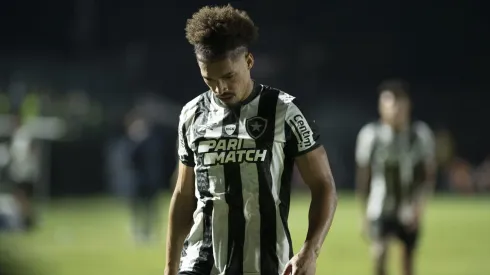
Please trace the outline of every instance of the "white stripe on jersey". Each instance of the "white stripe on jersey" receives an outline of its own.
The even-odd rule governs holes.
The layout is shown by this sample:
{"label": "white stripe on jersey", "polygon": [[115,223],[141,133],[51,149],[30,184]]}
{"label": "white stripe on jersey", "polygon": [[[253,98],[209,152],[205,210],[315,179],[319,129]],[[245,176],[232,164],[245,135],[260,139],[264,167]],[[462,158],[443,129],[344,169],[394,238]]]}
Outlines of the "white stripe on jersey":
{"label": "white stripe on jersey", "polygon": [[[284,104],[282,100],[286,100],[285,95],[282,91],[279,95],[279,99],[277,103],[276,110],[275,140],[280,141],[273,144],[273,156],[271,166],[271,173],[273,181],[273,195],[276,202],[276,208],[277,210],[281,202],[280,199],[280,193],[282,182],[282,178],[284,166],[284,158],[285,158],[283,145],[280,145],[286,140],[285,133],[285,125],[284,118],[286,117],[286,113],[288,109],[288,105]],[[286,234],[286,229],[285,229],[280,215],[276,215],[276,230],[277,240],[276,248],[279,265],[279,274],[283,273],[285,267],[289,260],[289,243]]]}
{"label": "white stripe on jersey", "polygon": [[[199,257],[200,249],[202,245],[202,238],[197,237],[203,235],[203,218],[202,207],[199,207],[200,205],[202,206],[202,202],[198,201],[198,206],[194,214],[194,220],[193,218],[194,223],[190,231],[193,234],[190,234],[191,238],[188,240],[189,244],[186,250],[186,257],[182,257],[180,265],[182,270],[192,270],[195,264],[197,258]],[[193,235],[196,238],[192,238]]]}
{"label": "white stripe on jersey", "polygon": [[222,118],[225,116],[225,109],[221,108],[214,111],[210,111],[208,114],[206,129],[205,138],[212,139],[216,139],[221,137],[223,132]]}
{"label": "white stripe on jersey", "polygon": [[225,200],[214,200],[214,204],[212,218],[212,228],[213,248],[213,252],[215,263],[212,270],[211,274],[216,275],[220,274],[224,274],[227,263],[228,253],[228,206]]}
{"label": "white stripe on jersey", "polygon": [[[192,100],[184,106],[181,113],[179,117],[178,140],[178,154],[182,161],[182,156],[187,156],[188,152],[186,151],[184,143],[187,141],[195,139],[194,131],[189,130],[193,125],[195,117],[195,112],[198,107],[197,103],[202,99],[203,95],[200,95]],[[184,127],[186,130],[185,134],[182,132]]]}
{"label": "white stripe on jersey", "polygon": [[364,167],[369,165],[372,152],[374,143],[376,136],[376,125],[369,123],[362,128],[359,133],[357,138],[356,145],[355,156],[356,164],[361,167]]}
{"label": "white stripe on jersey", "polygon": [[386,191],[385,177],[384,174],[377,174],[372,177],[371,181],[371,185],[368,198],[366,213],[368,220],[374,220],[379,218],[383,211],[384,202],[387,196]]}
{"label": "white stripe on jersey", "polygon": [[276,105],[276,116],[274,138],[275,141],[273,145],[273,155],[271,166],[271,174],[273,182],[273,195],[277,206],[281,203],[279,198],[284,164],[285,153],[284,155],[285,130],[285,125],[284,118],[286,117],[286,113],[289,107],[280,101],[282,92],[279,95],[279,99]]}
{"label": "white stripe on jersey", "polygon": [[[261,249],[260,251],[261,243],[261,222],[260,218],[259,200],[259,186],[257,166],[255,165],[250,165],[243,161],[240,165],[242,184],[242,194],[244,207],[245,227],[245,239],[243,251],[243,272],[244,274],[257,272],[261,266]],[[239,126],[239,137],[245,138],[244,147],[246,143],[246,148],[256,148],[255,140],[251,139],[247,132],[245,122],[247,118],[256,117],[258,110],[258,106],[260,99],[260,95],[242,108],[240,115]]]}
{"label": "white stripe on jersey", "polygon": [[311,146],[315,144],[313,133],[311,127],[301,111],[294,103],[289,103],[287,108],[286,115],[285,119],[291,128],[298,141],[297,147],[297,151],[299,152],[308,150]]}
{"label": "white stripe on jersey", "polygon": [[[208,173],[209,191],[216,199],[213,200],[212,225],[212,236],[213,252],[215,263],[211,272],[211,274],[224,274],[228,256],[228,213],[229,209],[225,198],[226,188],[224,180],[224,168],[220,165],[216,165],[209,168]],[[216,139],[221,137],[223,129],[222,119],[225,115],[225,109],[221,108],[214,109],[210,105],[211,110],[208,114],[206,121],[206,132],[204,136],[207,139]]]}

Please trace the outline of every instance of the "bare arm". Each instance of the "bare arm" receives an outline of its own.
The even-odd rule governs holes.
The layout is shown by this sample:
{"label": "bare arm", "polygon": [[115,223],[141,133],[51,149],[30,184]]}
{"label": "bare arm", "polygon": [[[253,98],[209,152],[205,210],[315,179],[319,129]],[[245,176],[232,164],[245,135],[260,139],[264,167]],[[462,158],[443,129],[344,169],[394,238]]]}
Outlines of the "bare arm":
{"label": "bare arm", "polygon": [[179,160],[170,178],[170,190],[175,190],[177,182],[177,178],[179,173],[179,168],[180,162]]}
{"label": "bare arm", "polygon": [[433,192],[433,191],[435,187],[436,179],[436,175],[437,171],[435,162],[429,161],[427,161],[424,165],[424,179],[421,188],[417,197],[417,202],[419,210],[420,212],[424,209],[428,199]]}
{"label": "bare arm", "polygon": [[369,166],[359,166],[358,164],[356,171],[356,195],[361,205],[361,214],[364,216],[366,212],[367,202],[367,200],[369,193],[371,177],[371,173],[370,168]]}
{"label": "bare arm", "polygon": [[370,190],[371,176],[371,155],[375,138],[375,128],[373,124],[368,124],[360,130],[357,138],[356,145],[355,160],[356,158],[356,196],[360,203],[361,207],[361,215],[364,220],[365,217],[367,204],[367,200]]}
{"label": "bare arm", "polygon": [[313,251],[317,258],[325,238],[331,226],[336,208],[337,204],[337,198],[336,189],[325,149],[321,146],[312,151],[300,156],[296,158],[296,162],[301,175],[305,183],[310,189],[312,198],[309,211],[309,226],[303,250]]}
{"label": "bare arm", "polygon": [[181,252],[185,238],[189,233],[193,223],[193,213],[196,207],[196,199],[194,193],[194,179],[195,177],[193,168],[182,163],[179,163],[179,167],[176,185],[170,204],[166,249],[166,261],[167,274],[172,275],[176,275],[179,265]]}
{"label": "bare arm", "polygon": [[417,201],[417,210],[419,217],[425,209],[428,199],[432,193],[435,187],[437,174],[437,165],[435,157],[435,139],[431,130],[425,123],[419,122],[416,129],[421,142],[424,155],[423,165],[423,174],[422,185],[418,192],[416,199]]}

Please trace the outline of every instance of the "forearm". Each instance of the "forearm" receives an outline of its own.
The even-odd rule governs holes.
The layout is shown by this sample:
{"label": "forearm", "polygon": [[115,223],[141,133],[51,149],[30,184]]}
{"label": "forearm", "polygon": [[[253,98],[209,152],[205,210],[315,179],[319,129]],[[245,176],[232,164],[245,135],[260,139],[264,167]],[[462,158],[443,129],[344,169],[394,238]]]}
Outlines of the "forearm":
{"label": "forearm", "polygon": [[364,218],[364,216],[366,212],[368,197],[368,192],[363,190],[358,190],[360,189],[356,190],[356,197],[360,208],[361,214]]}
{"label": "forearm", "polygon": [[358,202],[359,200],[361,211],[361,215],[365,215],[366,211],[367,201],[369,195],[370,179],[370,173],[369,168],[365,167],[359,167],[357,168],[356,179],[356,195]]}
{"label": "forearm", "polygon": [[415,198],[415,202],[417,206],[417,211],[421,214],[424,210],[427,204],[435,189],[436,181],[436,170],[435,166],[432,161],[427,163],[426,166],[425,177],[422,185],[418,189]]}
{"label": "forearm", "polygon": [[195,209],[194,197],[180,193],[179,191],[175,191],[172,197],[170,205],[168,227],[167,234],[166,255],[167,267],[176,270],[179,265],[181,251],[183,247],[183,243],[192,226],[193,220],[193,213]]}
{"label": "forearm", "polygon": [[434,191],[434,185],[436,185],[432,182],[425,182],[423,186],[420,187],[414,199],[417,213],[420,215],[424,212],[427,204]]}
{"label": "forearm", "polygon": [[311,201],[309,211],[309,225],[306,240],[303,249],[310,250],[314,252],[316,256],[318,256],[326,236],[331,226],[336,208],[337,204],[337,195],[333,184],[331,184],[332,187],[326,187],[330,185],[318,185],[323,186],[311,191],[312,200]]}

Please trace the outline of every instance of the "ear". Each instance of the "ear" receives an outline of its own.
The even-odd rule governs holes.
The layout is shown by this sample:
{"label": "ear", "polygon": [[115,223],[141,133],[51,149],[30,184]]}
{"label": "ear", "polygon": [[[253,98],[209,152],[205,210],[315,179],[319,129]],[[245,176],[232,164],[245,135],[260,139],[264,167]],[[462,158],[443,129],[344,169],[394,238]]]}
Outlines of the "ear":
{"label": "ear", "polygon": [[251,70],[254,64],[254,58],[252,54],[250,53],[249,52],[246,56],[246,60],[248,69]]}

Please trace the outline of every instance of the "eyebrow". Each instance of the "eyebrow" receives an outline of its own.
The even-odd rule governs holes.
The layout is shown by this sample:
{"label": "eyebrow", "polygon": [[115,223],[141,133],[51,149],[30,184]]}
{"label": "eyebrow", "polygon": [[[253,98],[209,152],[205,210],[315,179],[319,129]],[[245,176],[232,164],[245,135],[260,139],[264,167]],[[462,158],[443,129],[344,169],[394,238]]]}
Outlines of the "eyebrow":
{"label": "eyebrow", "polygon": [[[220,77],[221,78],[229,77],[230,76],[234,74],[234,72],[229,72],[225,74]],[[213,80],[213,79],[207,76],[203,76],[204,79],[209,80]]]}

